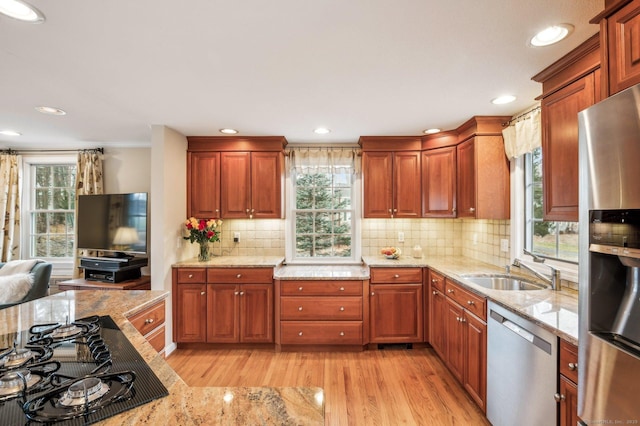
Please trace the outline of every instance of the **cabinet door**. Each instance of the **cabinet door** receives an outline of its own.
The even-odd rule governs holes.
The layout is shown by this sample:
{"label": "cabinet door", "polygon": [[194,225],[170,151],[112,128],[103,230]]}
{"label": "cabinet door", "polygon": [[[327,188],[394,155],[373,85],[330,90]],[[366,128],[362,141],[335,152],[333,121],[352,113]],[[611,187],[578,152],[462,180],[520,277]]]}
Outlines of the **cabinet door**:
{"label": "cabinet door", "polygon": [[177,290],[177,305],[174,311],[178,317],[174,319],[174,325],[176,328],[176,336],[177,342],[204,342],[206,339],[206,315],[207,309],[206,284],[180,284],[176,286]]}
{"label": "cabinet door", "polygon": [[606,27],[607,33],[607,47],[609,66],[609,96],[640,82],[640,1],[634,0],[608,18]]}
{"label": "cabinet door", "polygon": [[577,409],[578,411],[577,386],[565,377],[565,376],[560,375],[560,393],[562,396],[560,402],[560,426],[572,426],[577,424],[578,420]]}
{"label": "cabinet door", "polygon": [[393,153],[393,182],[394,186],[393,203],[393,216],[401,218],[419,218],[421,215],[421,153],[418,151],[402,151]]}
{"label": "cabinet door", "polygon": [[370,343],[391,343],[418,342],[422,341],[423,331],[422,284],[376,284],[370,286]]}
{"label": "cabinet door", "polygon": [[274,341],[273,325],[274,321],[273,304],[273,284],[244,284],[240,286],[240,342],[259,342],[270,343]]}
{"label": "cabinet door", "polygon": [[543,175],[544,219],[551,221],[578,221],[578,112],[592,105],[595,100],[595,89],[594,74],[591,73],[545,98],[542,102],[542,127]]}
{"label": "cabinet door", "polygon": [[216,218],[220,217],[220,153],[216,152],[189,152],[188,156],[187,197],[188,217],[205,218]]}
{"label": "cabinet door", "polygon": [[475,152],[474,139],[472,138],[464,142],[460,143],[457,147],[457,217],[475,217],[476,207],[476,190],[475,167]]}
{"label": "cabinet door", "polygon": [[221,204],[222,218],[226,219],[233,218],[248,218],[251,203],[250,194],[251,177],[250,160],[250,152],[221,152]]}
{"label": "cabinet door", "polygon": [[456,146],[424,151],[422,155],[422,207],[423,217],[456,217]]}
{"label": "cabinet door", "polygon": [[232,343],[239,342],[238,314],[239,310],[239,289],[237,285],[231,284],[207,284],[207,322],[207,342],[228,343]]}
{"label": "cabinet door", "polygon": [[362,152],[362,158],[363,180],[363,214],[365,218],[387,218],[391,217],[392,201],[392,152]]}
{"label": "cabinet door", "polygon": [[447,299],[445,319],[446,325],[445,331],[446,335],[446,343],[447,347],[446,352],[447,357],[445,358],[447,366],[451,372],[461,383],[463,382],[464,368],[464,329],[462,320],[463,318],[463,310],[453,301]]}
{"label": "cabinet door", "polygon": [[482,410],[486,411],[486,373],[487,357],[486,353],[487,337],[487,328],[486,324],[475,317],[465,312],[464,320],[465,319],[464,325],[465,334],[464,338],[465,344],[465,351],[464,387]]}
{"label": "cabinet door", "polygon": [[429,342],[441,359],[446,360],[446,346],[445,333],[447,309],[448,306],[444,294],[432,287],[431,294],[429,311],[430,315],[430,319],[429,323],[430,329],[430,335]]}
{"label": "cabinet door", "polygon": [[250,213],[255,219],[272,218],[281,218],[282,170],[282,154],[279,152],[251,152],[251,202]]}

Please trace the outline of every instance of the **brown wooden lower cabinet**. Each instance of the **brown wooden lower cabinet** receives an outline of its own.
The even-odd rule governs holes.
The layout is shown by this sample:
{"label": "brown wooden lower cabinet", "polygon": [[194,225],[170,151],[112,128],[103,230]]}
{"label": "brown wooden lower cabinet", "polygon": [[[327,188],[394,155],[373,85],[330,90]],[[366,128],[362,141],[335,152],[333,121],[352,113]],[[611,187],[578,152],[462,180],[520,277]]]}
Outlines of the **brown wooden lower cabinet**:
{"label": "brown wooden lower cabinet", "polygon": [[460,382],[481,409],[486,411],[486,388],[487,326],[485,321],[486,315],[486,300],[433,271],[428,271],[429,285],[428,309],[430,318],[429,327],[429,342],[451,372]]}
{"label": "brown wooden lower cabinet", "polygon": [[274,343],[274,308],[272,274],[272,268],[223,268],[211,271],[216,268],[173,268],[173,284],[174,340],[179,343]]}
{"label": "brown wooden lower cabinet", "polygon": [[560,339],[559,360],[559,392],[555,397],[559,404],[560,422],[560,426],[575,426],[579,420],[577,406],[578,360],[578,347],[562,339]]}
{"label": "brown wooden lower cabinet", "polygon": [[422,284],[370,284],[370,343],[410,343],[423,341],[423,331]]}
{"label": "brown wooden lower cabinet", "polygon": [[157,352],[163,351],[165,346],[165,301],[163,300],[127,318],[131,323],[145,338]]}

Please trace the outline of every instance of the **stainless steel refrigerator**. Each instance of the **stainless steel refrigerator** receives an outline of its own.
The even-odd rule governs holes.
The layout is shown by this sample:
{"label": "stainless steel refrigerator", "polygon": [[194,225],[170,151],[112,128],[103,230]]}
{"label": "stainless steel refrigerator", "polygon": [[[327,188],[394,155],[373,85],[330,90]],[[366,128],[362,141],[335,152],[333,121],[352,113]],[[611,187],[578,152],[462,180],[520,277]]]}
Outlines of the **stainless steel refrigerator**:
{"label": "stainless steel refrigerator", "polygon": [[578,414],[584,423],[591,425],[614,424],[624,425],[639,424],[640,416],[640,283],[640,85],[614,95],[579,113],[580,216],[579,315],[579,365]]}

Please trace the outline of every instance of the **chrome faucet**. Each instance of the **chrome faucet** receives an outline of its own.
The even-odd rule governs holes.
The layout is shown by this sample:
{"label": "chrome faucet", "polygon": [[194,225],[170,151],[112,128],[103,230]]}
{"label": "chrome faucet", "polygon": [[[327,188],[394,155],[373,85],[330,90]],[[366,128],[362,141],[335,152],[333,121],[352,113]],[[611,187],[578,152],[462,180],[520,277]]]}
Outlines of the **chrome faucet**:
{"label": "chrome faucet", "polygon": [[[561,290],[560,275],[560,271],[553,267],[549,265],[545,265],[550,269],[551,273],[550,277],[540,273],[529,266],[523,263],[520,259],[516,258],[513,263],[513,266],[523,268],[532,273],[538,278],[542,280],[546,283],[550,285],[552,290]],[[523,250],[525,254],[532,256],[535,263],[544,263],[545,259],[537,256],[526,250]]]}

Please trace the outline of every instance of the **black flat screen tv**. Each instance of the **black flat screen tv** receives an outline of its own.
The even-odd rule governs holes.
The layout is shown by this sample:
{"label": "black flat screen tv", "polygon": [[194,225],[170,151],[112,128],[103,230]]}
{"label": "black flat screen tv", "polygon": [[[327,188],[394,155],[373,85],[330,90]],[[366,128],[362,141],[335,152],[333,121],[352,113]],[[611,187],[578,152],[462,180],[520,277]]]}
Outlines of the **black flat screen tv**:
{"label": "black flat screen tv", "polygon": [[136,255],[147,255],[148,249],[147,237],[148,229],[148,194],[143,192],[136,193],[112,194],[79,195],[78,199],[77,214],[77,227],[78,249],[100,251],[102,256],[109,257],[128,257]]}

